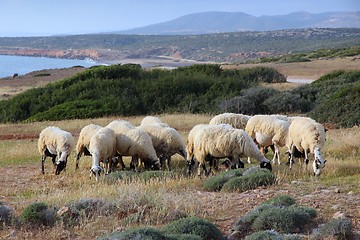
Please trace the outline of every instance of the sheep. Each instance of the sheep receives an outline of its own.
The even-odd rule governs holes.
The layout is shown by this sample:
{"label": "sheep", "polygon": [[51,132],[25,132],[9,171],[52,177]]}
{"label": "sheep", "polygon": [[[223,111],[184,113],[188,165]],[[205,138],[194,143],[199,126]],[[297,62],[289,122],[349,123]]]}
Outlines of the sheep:
{"label": "sheep", "polygon": [[158,118],[153,116],[146,116],[141,122],[140,126],[149,125],[158,125],[164,127],[170,127],[169,125],[163,122]]}
{"label": "sheep", "polygon": [[90,170],[90,179],[93,174],[98,182],[102,169],[100,166],[100,161],[103,161],[105,166],[105,174],[109,174],[109,161],[114,157],[116,148],[116,139],[115,132],[109,128],[105,127],[97,130],[95,134],[91,137],[89,147],[89,151],[92,157],[92,166]]}
{"label": "sheep", "polygon": [[163,127],[159,125],[155,124],[149,125],[140,125],[138,128],[142,129],[148,133],[152,140],[153,145],[157,155],[159,158],[161,167],[164,171],[166,163],[165,163],[167,159],[167,167],[170,172],[171,168],[171,156],[177,153],[180,154],[186,161],[186,145],[183,136],[179,133],[173,128],[169,127]]}
{"label": "sheep", "polygon": [[[65,131],[53,126],[49,126],[41,131],[38,141],[38,148],[39,152],[42,156],[42,174],[45,174],[44,167],[44,163],[47,156],[51,157],[53,164],[55,168],[55,175],[59,175],[61,171],[65,169],[66,167],[68,157],[73,149],[74,149],[75,143],[74,139],[70,132]],[[56,162],[56,157],[59,159]]]}
{"label": "sheep", "polygon": [[196,135],[193,140],[193,154],[195,158],[199,163],[198,176],[200,176],[203,169],[206,173],[205,161],[209,158],[229,158],[232,162],[233,165],[241,156],[245,156],[254,158],[260,163],[260,167],[269,169],[271,171],[272,169],[270,161],[263,156],[253,141],[244,130],[232,128],[233,127],[218,125],[209,125],[207,126],[198,128]]}
{"label": "sheep", "polygon": [[279,165],[281,164],[280,159],[280,152],[279,148],[285,146],[289,127],[289,122],[280,119],[274,116],[264,115],[256,115],[251,117],[248,122],[245,130],[249,135],[253,139],[261,146],[264,147],[274,145],[274,156],[272,160],[273,165],[275,162],[276,157]]}
{"label": "sheep", "polygon": [[95,132],[101,128],[101,126],[94,124],[90,124],[86,126],[82,128],[82,129],[80,132],[76,147],[77,152],[76,165],[76,169],[80,168],[79,167],[79,160],[82,154],[84,153],[85,156],[90,156],[90,153],[88,149],[89,147],[91,137],[95,134]]}
{"label": "sheep", "polygon": [[224,113],[215,116],[210,120],[209,124],[228,124],[235,128],[240,129],[245,129],[247,123],[251,116],[241,114],[229,113]]}
{"label": "sheep", "polygon": [[128,122],[123,120],[115,120],[108,124],[107,126],[115,131],[116,137],[116,149],[120,156],[120,161],[123,165],[122,156],[132,156],[131,164],[135,169],[136,172],[138,172],[138,159],[141,159],[145,166],[145,169],[150,169],[155,170],[159,169],[157,156],[151,138],[144,130],[136,128],[135,126]]}
{"label": "sheep", "polygon": [[306,169],[309,161],[308,153],[314,154],[313,169],[314,176],[320,175],[322,170],[325,166],[326,161],[322,155],[321,150],[324,146],[325,142],[325,130],[323,126],[312,119],[299,117],[294,119],[293,119],[290,125],[286,144],[291,152],[290,167],[291,168],[294,161],[295,148],[300,152],[304,153],[305,157]]}

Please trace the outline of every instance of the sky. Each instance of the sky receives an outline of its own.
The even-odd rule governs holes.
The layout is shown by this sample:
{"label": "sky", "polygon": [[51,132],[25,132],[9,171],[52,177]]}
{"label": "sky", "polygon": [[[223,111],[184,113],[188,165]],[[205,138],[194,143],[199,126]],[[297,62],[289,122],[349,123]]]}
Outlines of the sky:
{"label": "sky", "polygon": [[311,13],[317,13],[335,11],[360,11],[360,0],[0,0],[0,37],[13,36],[43,36],[67,34],[75,34],[94,33],[126,30],[130,29],[168,21],[192,13],[213,11],[234,12],[243,12],[254,16],[271,15],[281,15],[294,12],[305,11]]}

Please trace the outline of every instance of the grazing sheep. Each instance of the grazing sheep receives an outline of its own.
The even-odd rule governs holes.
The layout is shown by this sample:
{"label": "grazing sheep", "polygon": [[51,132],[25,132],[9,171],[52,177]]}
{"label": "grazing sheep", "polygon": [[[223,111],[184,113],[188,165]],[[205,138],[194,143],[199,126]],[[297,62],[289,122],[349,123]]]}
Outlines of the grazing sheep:
{"label": "grazing sheep", "polygon": [[291,168],[294,161],[295,156],[295,148],[300,152],[304,153],[305,157],[306,169],[309,161],[308,153],[314,154],[313,171],[315,176],[320,175],[322,170],[325,166],[326,160],[324,160],[322,155],[321,150],[324,146],[325,142],[325,130],[323,126],[312,119],[306,118],[298,117],[291,122],[289,129],[287,141],[287,145],[291,152],[290,167]]}
{"label": "grazing sheep", "polygon": [[186,145],[183,136],[179,133],[173,128],[169,127],[163,127],[159,125],[154,124],[150,125],[141,125],[137,128],[144,130],[148,133],[152,140],[153,146],[156,151],[156,153],[160,160],[160,164],[163,170],[165,169],[165,163],[167,159],[167,165],[169,172],[171,169],[171,156],[177,153],[180,154],[186,161]]}
{"label": "grazing sheep", "polygon": [[97,182],[99,178],[102,170],[100,166],[100,161],[103,161],[105,166],[105,174],[108,174],[109,170],[109,163],[115,154],[116,140],[115,132],[109,128],[105,127],[97,130],[95,134],[91,137],[89,147],[89,151],[92,157],[92,166],[90,170],[90,179],[93,173],[94,174]]}
{"label": "grazing sheep", "polygon": [[286,138],[288,133],[289,125],[290,125],[288,121],[285,121],[273,116],[265,115],[256,115],[250,118],[245,129],[249,136],[257,142],[260,146],[265,147],[272,145],[274,145],[274,156],[272,160],[273,164],[275,163],[275,159],[277,158],[279,164],[281,164],[280,159],[280,149],[278,148],[285,146],[286,142]]}
{"label": "grazing sheep", "polygon": [[123,165],[122,156],[132,156],[131,164],[135,169],[136,172],[138,172],[139,159],[144,163],[145,169],[155,170],[159,169],[157,156],[150,136],[146,132],[142,130],[137,128],[129,122],[121,120],[115,120],[108,124],[107,128],[108,127],[114,130],[116,135],[116,150],[120,156],[120,161]]}
{"label": "grazing sheep", "polygon": [[158,118],[153,116],[146,116],[141,122],[140,126],[149,125],[158,125],[164,127],[170,127],[169,125],[163,122]]}
{"label": "grazing sheep", "polygon": [[199,177],[204,169],[206,173],[205,161],[209,158],[229,158],[233,164],[240,159],[241,156],[245,156],[254,158],[260,163],[260,167],[269,169],[271,171],[272,168],[269,160],[264,157],[252,139],[247,134],[244,130],[232,128],[227,125],[224,126],[220,125],[208,125],[208,126],[199,128],[193,141],[193,153],[195,158],[199,163],[198,174]]}
{"label": "grazing sheep", "polygon": [[79,167],[79,160],[82,154],[84,153],[85,156],[90,156],[90,153],[88,149],[89,147],[91,137],[96,133],[96,131],[100,129],[102,127],[101,126],[94,124],[90,124],[86,126],[81,129],[76,147],[77,152],[76,165],[76,169],[80,168]]}
{"label": "grazing sheep", "polygon": [[[41,131],[39,137],[38,144],[38,148],[39,152],[42,156],[42,173],[45,174],[44,167],[44,163],[47,156],[51,157],[53,164],[55,168],[55,175],[59,175],[61,171],[65,169],[66,167],[68,157],[75,145],[74,137],[68,132],[61,129],[57,127],[48,127]],[[56,161],[56,157],[59,159]]]}
{"label": "grazing sheep", "polygon": [[247,123],[251,116],[241,114],[229,113],[224,113],[215,116],[210,120],[209,124],[228,124],[235,128],[240,129],[245,129]]}

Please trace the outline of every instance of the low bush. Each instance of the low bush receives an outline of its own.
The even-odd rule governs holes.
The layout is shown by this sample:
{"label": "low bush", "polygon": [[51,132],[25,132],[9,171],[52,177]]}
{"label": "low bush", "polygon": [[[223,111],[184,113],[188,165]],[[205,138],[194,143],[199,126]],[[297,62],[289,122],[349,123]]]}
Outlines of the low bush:
{"label": "low bush", "polygon": [[81,217],[89,218],[100,215],[110,215],[116,210],[116,206],[114,203],[105,201],[105,200],[93,198],[84,198],[86,199],[81,199],[77,201],[70,202],[67,206],[71,211],[73,213]]}
{"label": "low bush", "polygon": [[273,229],[279,232],[284,233],[294,233],[299,231],[305,225],[310,222],[311,218],[309,214],[301,208],[295,207],[282,208],[278,207],[273,207],[263,211],[259,215],[254,221],[252,225],[252,229],[256,231]]}
{"label": "low bush", "polygon": [[10,207],[1,202],[0,203],[0,229],[5,225],[10,225],[14,216],[13,215],[13,209]]}
{"label": "low bush", "polygon": [[245,237],[245,240],[258,240],[262,239],[267,240],[302,240],[306,238],[293,234],[292,235],[284,234],[280,234],[273,230],[267,230],[263,231],[259,231]]}
{"label": "low bush", "polygon": [[208,191],[220,191],[224,184],[231,178],[241,176],[244,171],[243,169],[233,169],[231,170],[219,173],[217,176],[210,177],[206,179],[203,185],[204,189]]}
{"label": "low bush", "polygon": [[174,173],[167,171],[146,171],[141,173],[137,176],[141,179],[145,181],[149,181],[150,179],[154,179],[154,178],[158,179],[162,179],[174,177]]}
{"label": "low bush", "polygon": [[132,178],[135,174],[135,172],[133,171],[114,171],[104,177],[104,182],[109,183],[114,183],[120,180],[124,179],[128,179]]}
{"label": "low bush", "polygon": [[222,234],[218,228],[213,224],[207,220],[201,219],[195,217],[191,217],[189,218],[185,218],[177,220],[163,227],[162,231],[167,234],[191,234],[199,236],[204,240],[223,240],[224,238]]}
{"label": "low bush", "polygon": [[[259,205],[242,217],[238,219],[231,230],[240,232],[245,235],[254,231],[259,231],[274,230],[281,233],[297,233],[305,230],[307,225],[318,215],[314,209],[304,206],[299,206],[292,197],[285,195],[280,195],[266,201]],[[278,238],[281,239],[289,239],[287,238]],[[263,232],[263,234],[267,234],[267,232]]]}
{"label": "low bush", "polygon": [[266,169],[262,169],[257,167],[255,170],[247,170],[252,172],[246,174],[246,170],[243,174],[243,176],[233,178],[226,182],[223,186],[222,191],[230,192],[233,191],[237,191],[242,192],[247,190],[254,189],[260,186],[268,186],[274,184],[276,179],[275,175],[273,173]]}
{"label": "low bush", "polygon": [[341,240],[350,239],[351,239],[352,231],[352,224],[350,219],[344,218],[346,219],[333,219],[321,226],[317,234],[316,235],[316,239],[327,239],[325,238]]}
{"label": "low bush", "polygon": [[169,239],[160,231],[154,228],[144,227],[140,228],[137,228],[131,229],[124,231],[118,231],[102,236],[98,237],[97,240],[127,240],[131,239],[152,240],[165,240]]}
{"label": "low bush", "polygon": [[269,204],[275,206],[290,206],[295,204],[296,202],[296,201],[293,197],[286,195],[279,195],[277,196],[272,198],[264,202],[263,204]]}
{"label": "low bush", "polygon": [[20,223],[27,225],[31,227],[35,227],[43,225],[44,226],[52,226],[55,224],[56,220],[56,209],[51,207],[48,207],[46,203],[42,202],[37,202],[31,204],[24,209],[20,216]]}

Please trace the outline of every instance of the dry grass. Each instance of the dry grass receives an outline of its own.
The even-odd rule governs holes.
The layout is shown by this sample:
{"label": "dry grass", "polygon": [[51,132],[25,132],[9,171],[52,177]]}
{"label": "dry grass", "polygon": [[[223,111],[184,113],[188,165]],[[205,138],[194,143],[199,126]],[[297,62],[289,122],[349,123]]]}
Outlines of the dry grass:
{"label": "dry grass", "polygon": [[[266,189],[251,190],[244,193],[219,193],[205,192],[202,185],[205,180],[194,177],[187,178],[185,162],[180,156],[174,156],[174,171],[177,176],[164,179],[155,179],[146,182],[139,179],[123,180],[110,184],[101,181],[97,183],[93,179],[89,181],[89,170],[92,160],[88,157],[82,157],[80,161],[80,169],[75,172],[75,152],[71,155],[67,170],[59,176],[54,176],[51,160],[47,159],[45,168],[46,174],[42,175],[40,170],[41,166],[40,156],[37,150],[37,135],[45,126],[54,125],[78,134],[82,127],[90,123],[94,123],[104,126],[114,119],[124,119],[138,125],[144,116],[139,117],[119,117],[22,124],[0,124],[0,134],[29,134],[36,137],[30,139],[0,140],[0,189],[0,201],[4,202],[14,208],[17,216],[30,203],[40,201],[58,207],[65,205],[72,201],[84,198],[99,198],[116,203],[119,211],[115,214],[110,216],[99,216],[89,219],[80,219],[80,225],[68,229],[60,223],[53,227],[35,231],[22,229],[6,228],[0,231],[0,239],[5,238],[10,234],[12,239],[93,239],[101,234],[111,231],[142,225],[160,226],[170,221],[171,213],[179,211],[189,216],[195,216],[208,219],[215,223],[226,234],[231,226],[239,216],[243,215],[254,206],[271,197],[278,194],[288,194],[296,198],[304,205],[315,207],[322,219],[328,219],[339,209],[352,216],[355,230],[360,231],[359,221],[360,217],[355,214],[360,193],[358,187],[360,179],[360,170],[359,159],[360,147],[359,143],[360,135],[359,127],[348,129],[329,130],[324,155],[328,162],[321,178],[313,178],[310,167],[308,172],[298,162],[291,171],[284,165],[274,165],[274,172],[277,177],[277,184]],[[159,115],[161,119],[177,129],[185,136],[193,126],[199,123],[207,123],[212,116],[206,115],[177,114],[175,115]],[[334,194],[335,187],[339,189],[340,193]],[[125,164],[129,165],[128,157]]]}

